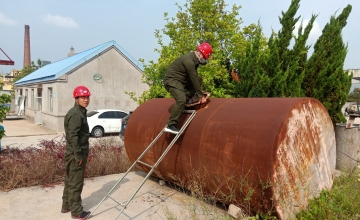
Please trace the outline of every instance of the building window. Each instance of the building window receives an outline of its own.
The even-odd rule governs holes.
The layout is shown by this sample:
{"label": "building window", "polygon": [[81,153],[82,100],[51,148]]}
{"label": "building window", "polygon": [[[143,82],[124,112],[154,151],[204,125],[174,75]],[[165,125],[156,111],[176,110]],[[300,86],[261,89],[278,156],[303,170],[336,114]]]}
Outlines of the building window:
{"label": "building window", "polygon": [[34,108],[34,89],[31,89],[31,108]]}
{"label": "building window", "polygon": [[27,102],[28,96],[28,89],[26,89],[25,92],[25,107],[29,107],[28,104],[28,100]]}
{"label": "building window", "polygon": [[52,88],[48,88],[49,99],[48,104],[50,113],[51,112],[53,112],[53,92]]}
{"label": "building window", "polygon": [[37,97],[34,99],[36,100],[35,103],[35,110],[38,111],[42,111],[42,88],[38,88],[37,91]]}

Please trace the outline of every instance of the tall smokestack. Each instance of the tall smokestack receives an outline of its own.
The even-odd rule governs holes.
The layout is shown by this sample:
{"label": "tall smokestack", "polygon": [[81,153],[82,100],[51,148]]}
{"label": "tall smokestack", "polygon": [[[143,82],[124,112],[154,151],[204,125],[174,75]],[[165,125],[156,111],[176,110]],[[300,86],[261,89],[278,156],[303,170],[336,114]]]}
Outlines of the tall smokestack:
{"label": "tall smokestack", "polygon": [[29,25],[25,25],[25,29],[24,44],[24,67],[32,65],[31,64],[30,47],[30,29]]}

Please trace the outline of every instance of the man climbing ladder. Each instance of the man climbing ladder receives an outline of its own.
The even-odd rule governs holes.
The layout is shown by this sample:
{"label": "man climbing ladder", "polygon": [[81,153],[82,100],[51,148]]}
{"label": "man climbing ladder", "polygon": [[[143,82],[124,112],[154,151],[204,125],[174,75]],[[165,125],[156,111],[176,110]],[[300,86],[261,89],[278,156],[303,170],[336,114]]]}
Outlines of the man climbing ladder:
{"label": "man climbing ladder", "polygon": [[165,74],[163,81],[165,88],[173,97],[176,101],[172,108],[170,116],[165,129],[166,132],[177,134],[179,130],[177,126],[179,119],[186,105],[201,104],[206,102],[206,95],[202,92],[201,87],[202,81],[197,72],[198,65],[206,65],[212,53],[212,48],[210,44],[205,42],[205,43],[200,44],[195,52],[191,52],[176,59],[170,66]]}

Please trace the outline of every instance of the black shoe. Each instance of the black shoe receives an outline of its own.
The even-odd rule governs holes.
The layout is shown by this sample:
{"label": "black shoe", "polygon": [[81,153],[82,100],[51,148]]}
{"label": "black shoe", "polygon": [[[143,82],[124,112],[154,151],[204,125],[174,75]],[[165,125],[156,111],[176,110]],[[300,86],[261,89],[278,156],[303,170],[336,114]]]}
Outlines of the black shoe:
{"label": "black shoe", "polygon": [[81,214],[80,212],[80,215],[74,216],[72,214],[72,218],[75,219],[79,219],[84,220],[88,217],[90,216],[91,212],[90,211],[86,212],[84,210]]}
{"label": "black shoe", "polygon": [[191,99],[187,100],[187,103],[185,103],[190,105],[191,104],[197,103],[201,100],[200,99],[197,95],[194,95]]}
{"label": "black shoe", "polygon": [[174,134],[178,134],[179,133],[179,129],[174,125],[169,125],[171,126],[168,125],[164,130],[165,132],[169,132]]}

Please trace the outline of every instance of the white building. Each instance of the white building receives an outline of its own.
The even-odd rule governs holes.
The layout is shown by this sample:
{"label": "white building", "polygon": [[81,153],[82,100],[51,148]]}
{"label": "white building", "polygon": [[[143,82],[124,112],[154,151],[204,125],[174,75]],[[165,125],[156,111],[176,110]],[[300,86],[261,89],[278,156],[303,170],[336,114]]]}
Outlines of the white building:
{"label": "white building", "polygon": [[19,109],[21,103],[21,99],[25,98],[24,107],[24,117],[37,124],[41,124],[46,127],[57,132],[63,132],[63,119],[67,112],[74,104],[73,91],[76,86],[81,85],[88,87],[91,93],[91,98],[88,110],[109,108],[122,110],[127,112],[136,108],[139,105],[131,99],[125,92],[134,92],[139,95],[149,88],[147,84],[142,83],[143,68],[141,64],[132,57],[113,40],[103,44],[80,53],[73,53],[67,58],[47,65],[37,70],[25,77],[15,83],[15,103]]}

